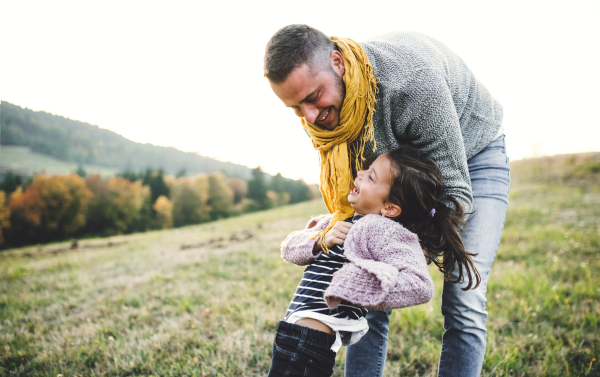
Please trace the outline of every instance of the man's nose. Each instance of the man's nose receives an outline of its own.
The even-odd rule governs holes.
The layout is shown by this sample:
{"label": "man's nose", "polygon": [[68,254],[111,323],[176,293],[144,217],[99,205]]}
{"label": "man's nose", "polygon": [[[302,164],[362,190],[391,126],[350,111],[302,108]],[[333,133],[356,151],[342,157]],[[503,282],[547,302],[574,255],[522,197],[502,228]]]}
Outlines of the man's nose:
{"label": "man's nose", "polygon": [[319,110],[315,106],[309,105],[307,104],[300,107],[301,113],[302,111],[303,116],[308,123],[314,124],[316,121],[319,114]]}

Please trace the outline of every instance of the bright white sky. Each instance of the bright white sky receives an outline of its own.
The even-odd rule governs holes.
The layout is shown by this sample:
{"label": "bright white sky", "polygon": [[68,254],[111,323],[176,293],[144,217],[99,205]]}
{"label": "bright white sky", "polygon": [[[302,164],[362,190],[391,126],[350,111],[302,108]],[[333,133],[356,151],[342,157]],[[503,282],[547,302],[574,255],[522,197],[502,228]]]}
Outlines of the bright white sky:
{"label": "bright white sky", "polygon": [[472,1],[262,1],[95,1],[0,1],[0,99],[35,110],[41,110],[94,124],[114,131],[134,141],[173,147],[254,167],[260,165],[268,172],[318,182],[318,156],[291,109],[286,109],[274,95],[262,75],[262,61],[265,44],[275,31],[289,23],[306,23],[328,34],[361,40],[388,31],[404,29],[421,31],[441,40],[461,56],[503,106],[509,156],[514,159],[539,155],[600,150],[600,122],[596,113],[600,107],[600,25],[600,1],[510,1],[494,2]]}

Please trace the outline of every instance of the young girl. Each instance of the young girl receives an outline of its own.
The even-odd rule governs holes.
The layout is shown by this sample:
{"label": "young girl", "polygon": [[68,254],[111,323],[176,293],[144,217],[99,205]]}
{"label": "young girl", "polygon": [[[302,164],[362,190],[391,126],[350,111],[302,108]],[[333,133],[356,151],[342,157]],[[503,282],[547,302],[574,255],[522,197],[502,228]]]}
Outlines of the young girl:
{"label": "young girl", "polygon": [[[456,266],[459,272],[458,282],[468,278],[468,290],[473,282],[478,286],[480,279],[469,253],[464,248],[458,230],[463,224],[464,215],[458,202],[452,197],[442,197],[442,177],[439,169],[429,154],[407,145],[378,157],[368,170],[358,172],[348,199],[355,212],[354,217],[338,222],[322,236],[323,230],[330,226],[331,214],[313,219],[305,230],[292,232],[282,244],[282,256],[286,261],[300,265],[308,265],[283,320],[279,322],[273,349],[273,360],[268,377],[283,376],[332,376],[337,352],[341,346],[354,344],[369,330],[365,316],[368,309],[386,310],[422,304],[431,300],[434,290],[426,260],[433,261],[446,276],[450,276]],[[442,204],[442,200],[453,205],[454,209]]]}

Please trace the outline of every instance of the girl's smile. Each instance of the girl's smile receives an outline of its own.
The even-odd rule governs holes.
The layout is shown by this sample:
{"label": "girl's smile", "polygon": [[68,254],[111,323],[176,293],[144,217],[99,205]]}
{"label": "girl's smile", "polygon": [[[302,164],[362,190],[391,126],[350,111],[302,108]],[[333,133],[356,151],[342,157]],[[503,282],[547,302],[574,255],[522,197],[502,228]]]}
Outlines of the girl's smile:
{"label": "girl's smile", "polygon": [[359,171],[355,180],[355,186],[347,197],[350,204],[357,213],[362,215],[373,214],[382,214],[390,191],[390,186],[392,177],[391,164],[389,158],[385,155],[380,155],[373,163],[368,170]]}

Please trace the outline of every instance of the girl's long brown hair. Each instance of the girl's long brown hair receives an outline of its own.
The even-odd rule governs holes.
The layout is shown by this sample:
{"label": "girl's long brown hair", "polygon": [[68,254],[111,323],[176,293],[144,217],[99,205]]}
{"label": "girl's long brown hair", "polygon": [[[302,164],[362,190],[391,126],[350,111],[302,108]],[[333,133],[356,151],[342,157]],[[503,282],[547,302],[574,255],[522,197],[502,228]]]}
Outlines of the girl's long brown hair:
{"label": "girl's long brown hair", "polygon": [[[452,283],[460,283],[464,281],[465,274],[469,284],[461,290],[475,289],[481,283],[481,276],[475,267],[472,257],[477,254],[467,253],[458,230],[466,225],[464,212],[459,202],[453,196],[442,196],[443,188],[443,181],[441,172],[431,155],[408,145],[404,145],[387,153],[392,167],[392,179],[388,201],[401,207],[401,214],[392,220],[399,222],[406,228],[417,234],[427,257],[432,261],[445,276],[445,280]],[[459,276],[454,281],[449,278],[457,268]],[[449,204],[455,208],[451,208],[442,202]]]}

